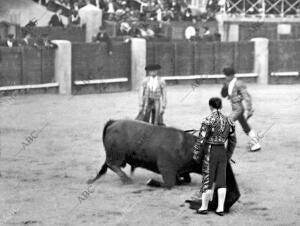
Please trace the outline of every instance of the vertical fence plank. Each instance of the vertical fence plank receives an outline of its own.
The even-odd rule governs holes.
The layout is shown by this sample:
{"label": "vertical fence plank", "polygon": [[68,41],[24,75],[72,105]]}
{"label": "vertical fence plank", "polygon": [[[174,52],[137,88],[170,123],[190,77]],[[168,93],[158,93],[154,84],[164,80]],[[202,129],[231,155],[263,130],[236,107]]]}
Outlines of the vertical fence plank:
{"label": "vertical fence plank", "polygon": [[72,72],[74,80],[83,80],[100,79],[111,78],[126,77],[130,80],[131,65],[130,44],[121,42],[113,42],[113,48],[112,50],[113,54],[109,55],[105,44],[93,43],[72,43]]}
{"label": "vertical fence plank", "polygon": [[214,55],[215,61],[215,68],[214,73],[217,74],[221,74],[223,70],[224,67],[233,66],[234,66],[234,42],[223,42],[221,43],[215,43]]}
{"label": "vertical fence plank", "polygon": [[21,50],[19,47],[9,48],[4,47],[0,47],[1,56],[0,65],[0,86],[5,86],[14,85],[12,84],[18,85],[22,84],[22,57]]}
{"label": "vertical fence plank", "polygon": [[193,43],[187,42],[175,42],[174,44],[175,50],[174,55],[175,53],[175,64],[176,66],[175,71],[175,75],[192,75],[194,72],[194,47]]}
{"label": "vertical fence plank", "polygon": [[41,67],[42,62],[41,57],[41,51],[42,50],[31,47],[22,47],[23,61],[23,70],[24,84],[38,84],[42,83],[42,79],[41,72],[42,74]]}
{"label": "vertical fence plank", "polygon": [[240,73],[248,73],[253,71],[254,65],[254,42],[236,42],[234,45],[234,68]]}
{"label": "vertical fence plank", "polygon": [[42,49],[41,52],[41,77],[42,75],[41,82],[44,83],[48,83],[53,82],[55,81],[54,76],[54,49]]}
{"label": "vertical fence plank", "polygon": [[175,64],[174,53],[174,47],[172,43],[170,42],[159,42],[154,45],[155,50],[155,63],[161,64],[162,68],[160,72],[162,76],[173,76],[175,73],[174,68],[175,70],[174,62]]}
{"label": "vertical fence plank", "polygon": [[197,43],[195,46],[195,73],[198,74],[213,74],[214,72],[214,61],[215,61],[213,52],[214,50],[214,44],[212,43]]}

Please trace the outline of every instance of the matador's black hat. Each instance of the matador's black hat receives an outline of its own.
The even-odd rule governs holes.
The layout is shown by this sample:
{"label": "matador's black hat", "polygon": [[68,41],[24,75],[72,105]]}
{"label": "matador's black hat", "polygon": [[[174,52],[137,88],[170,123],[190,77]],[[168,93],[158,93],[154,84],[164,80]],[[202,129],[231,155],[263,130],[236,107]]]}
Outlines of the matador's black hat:
{"label": "matador's black hat", "polygon": [[150,71],[159,70],[161,69],[161,66],[158,64],[150,64],[146,66],[145,69],[146,71]]}
{"label": "matador's black hat", "polygon": [[14,38],[14,34],[13,34],[10,33],[6,36],[11,39]]}
{"label": "matador's black hat", "polygon": [[225,76],[230,76],[235,75],[235,70],[234,69],[230,67],[227,67],[223,69],[223,72]]}

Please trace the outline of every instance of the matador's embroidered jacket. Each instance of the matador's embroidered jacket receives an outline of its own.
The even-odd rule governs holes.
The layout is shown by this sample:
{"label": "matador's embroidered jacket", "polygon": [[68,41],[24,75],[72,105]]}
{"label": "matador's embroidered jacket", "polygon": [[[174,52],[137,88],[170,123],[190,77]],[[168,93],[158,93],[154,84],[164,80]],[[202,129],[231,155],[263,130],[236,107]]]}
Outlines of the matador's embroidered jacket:
{"label": "matador's embroidered jacket", "polygon": [[233,121],[228,117],[227,117],[220,112],[216,110],[204,119],[201,125],[199,136],[195,145],[194,146],[194,159],[198,162],[200,162],[204,152],[204,148],[206,144],[219,145],[225,144],[228,139],[227,149],[226,150],[228,159],[230,159],[233,153],[234,147],[235,149],[236,143],[235,126]]}
{"label": "matador's embroidered jacket", "polygon": [[139,103],[140,107],[147,107],[148,102],[148,98],[153,99],[160,100],[161,102],[161,106],[162,108],[166,108],[167,101],[166,94],[166,84],[164,80],[161,77],[157,76],[157,83],[155,87],[151,88],[151,84],[150,80],[151,80],[150,76],[148,76],[143,80],[140,92],[140,96]]}

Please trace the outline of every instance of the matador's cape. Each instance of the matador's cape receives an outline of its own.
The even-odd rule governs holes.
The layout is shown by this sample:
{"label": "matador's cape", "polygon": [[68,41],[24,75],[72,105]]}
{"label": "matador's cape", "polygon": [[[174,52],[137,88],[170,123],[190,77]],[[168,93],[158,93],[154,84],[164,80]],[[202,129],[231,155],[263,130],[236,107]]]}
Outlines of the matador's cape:
{"label": "matador's cape", "polygon": [[[228,212],[231,206],[239,199],[240,195],[240,191],[231,166],[229,162],[227,165],[226,178],[227,192],[224,207],[224,212]],[[217,208],[218,202],[217,193],[217,189],[215,189],[214,192],[213,199],[209,204],[208,209],[211,210],[216,210]],[[200,208],[201,206],[201,199],[197,200],[186,200],[186,202],[190,204],[190,208],[195,210]]]}

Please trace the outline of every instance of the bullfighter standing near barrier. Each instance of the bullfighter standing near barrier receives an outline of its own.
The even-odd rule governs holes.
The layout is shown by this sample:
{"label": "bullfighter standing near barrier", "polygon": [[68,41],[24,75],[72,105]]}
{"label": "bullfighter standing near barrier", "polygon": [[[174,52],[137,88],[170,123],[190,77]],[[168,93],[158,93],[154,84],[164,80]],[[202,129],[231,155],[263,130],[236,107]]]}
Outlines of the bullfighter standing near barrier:
{"label": "bullfighter standing near barrier", "polygon": [[151,64],[144,67],[147,73],[147,77],[143,80],[140,91],[139,98],[139,114],[136,119],[149,122],[151,115],[151,123],[155,125],[164,125],[163,120],[163,114],[164,114],[167,102],[166,91],[166,84],[164,80],[158,75],[158,72],[161,68],[161,66],[157,64]]}
{"label": "bullfighter standing near barrier", "polygon": [[[261,146],[259,143],[259,139],[256,133],[249,125],[247,121],[253,114],[254,111],[252,107],[252,102],[250,94],[247,92],[246,85],[235,77],[235,72],[233,68],[223,68],[223,72],[226,77],[226,82],[223,87],[221,91],[222,98],[228,97],[231,103],[232,107],[232,112],[230,115],[233,121],[238,120],[244,131],[251,139],[250,146],[250,151],[253,152],[261,150]],[[245,103],[245,108],[243,104],[243,100]]]}
{"label": "bullfighter standing near barrier", "polygon": [[[209,200],[212,200],[213,194],[213,182],[216,186],[218,195],[218,205],[216,211],[217,215],[223,216],[224,212],[224,206],[226,194],[226,172],[227,164],[233,153],[236,143],[236,139],[234,122],[219,111],[222,107],[222,100],[219,98],[211,98],[209,101],[209,105],[211,110],[211,114],[205,118],[201,125],[198,139],[194,147],[194,154],[193,159],[201,164],[202,161],[202,183],[201,187],[202,197],[202,202],[201,206],[196,212],[200,214],[208,214],[208,206]],[[227,147],[225,149],[225,143],[228,139]]]}

